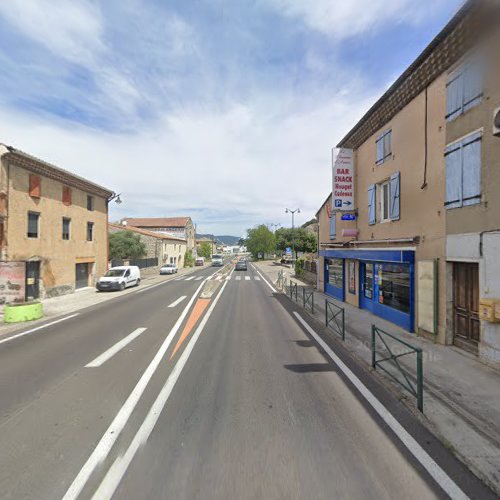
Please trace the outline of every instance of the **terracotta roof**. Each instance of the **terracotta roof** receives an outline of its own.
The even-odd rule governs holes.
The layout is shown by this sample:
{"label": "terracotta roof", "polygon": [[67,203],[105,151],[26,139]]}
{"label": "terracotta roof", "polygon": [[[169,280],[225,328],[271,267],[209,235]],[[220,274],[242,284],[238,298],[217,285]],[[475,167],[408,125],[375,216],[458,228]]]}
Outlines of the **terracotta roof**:
{"label": "terracotta roof", "polygon": [[8,161],[12,161],[14,164],[26,169],[70,186],[72,186],[105,198],[110,198],[115,192],[61,168],[14,148],[14,147],[1,144],[9,152],[0,155]]}
{"label": "terracotta roof", "polygon": [[183,228],[189,223],[190,217],[169,217],[165,218],[124,218],[128,225],[138,227],[174,227]]}
{"label": "terracotta roof", "polygon": [[158,239],[167,240],[179,241],[185,243],[186,239],[174,236],[172,236],[156,232],[150,231],[135,227],[120,225],[122,224],[109,223],[107,227],[122,231],[131,231],[135,233],[156,238]]}

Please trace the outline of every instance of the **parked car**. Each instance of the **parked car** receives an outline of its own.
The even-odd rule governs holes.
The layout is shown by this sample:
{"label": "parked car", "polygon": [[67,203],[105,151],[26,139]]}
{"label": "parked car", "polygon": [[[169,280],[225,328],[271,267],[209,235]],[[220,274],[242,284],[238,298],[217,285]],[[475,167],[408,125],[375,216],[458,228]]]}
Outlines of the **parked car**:
{"label": "parked car", "polygon": [[195,261],[195,266],[203,266],[204,264],[204,258],[202,257],[197,257]]}
{"label": "parked car", "polygon": [[97,280],[96,287],[98,291],[113,290],[123,290],[127,287],[140,285],[141,277],[139,266],[117,266],[109,269],[105,274]]}
{"label": "parked car", "polygon": [[173,274],[177,273],[178,272],[178,268],[176,264],[172,263],[167,263],[160,268],[160,275]]}
{"label": "parked car", "polygon": [[241,260],[241,259],[236,263],[235,270],[247,270],[247,261],[245,260]]}

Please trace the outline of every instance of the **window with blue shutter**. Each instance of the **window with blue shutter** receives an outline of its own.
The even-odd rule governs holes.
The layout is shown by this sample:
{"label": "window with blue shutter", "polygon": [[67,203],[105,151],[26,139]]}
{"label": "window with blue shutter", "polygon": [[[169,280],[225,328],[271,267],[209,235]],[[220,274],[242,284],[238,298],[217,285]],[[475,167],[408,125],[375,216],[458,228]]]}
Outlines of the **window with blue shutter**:
{"label": "window with blue shutter", "polygon": [[387,160],[392,156],[392,140],[391,142],[392,134],[392,130],[387,130],[377,138],[376,143],[376,164],[380,164],[385,162]]}
{"label": "window with blue shutter", "polygon": [[462,140],[447,147],[445,151],[446,171],[446,200],[445,205],[448,209],[481,203],[481,143],[482,137],[480,132],[470,135]]}
{"label": "window with blue shutter", "polygon": [[336,239],[336,213],[334,212],[332,212],[330,220],[330,239],[332,240]]}
{"label": "window with blue shutter", "polygon": [[395,172],[397,173],[392,174],[390,180],[390,220],[400,220],[400,172]]}
{"label": "window with blue shutter", "polygon": [[376,186],[377,185],[373,184],[369,186],[368,193],[368,221],[369,225],[374,225],[376,222]]}
{"label": "window with blue shutter", "polygon": [[483,91],[483,77],[484,67],[480,62],[476,61],[466,63],[450,74],[447,84],[447,110],[446,117],[448,121],[451,121],[481,102]]}

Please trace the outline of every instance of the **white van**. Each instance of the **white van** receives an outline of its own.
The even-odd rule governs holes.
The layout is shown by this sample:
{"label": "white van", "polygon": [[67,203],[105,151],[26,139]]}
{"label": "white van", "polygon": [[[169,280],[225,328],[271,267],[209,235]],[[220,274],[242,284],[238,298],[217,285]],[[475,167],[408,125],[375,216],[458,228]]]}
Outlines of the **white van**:
{"label": "white van", "polygon": [[223,266],[224,262],[223,260],[223,256],[219,254],[214,254],[212,255],[211,264],[212,266],[216,266],[220,267]]}
{"label": "white van", "polygon": [[108,269],[104,276],[98,279],[96,285],[97,290],[101,291],[108,290],[123,290],[127,287],[132,286],[138,286],[141,280],[140,269],[136,266],[119,266]]}

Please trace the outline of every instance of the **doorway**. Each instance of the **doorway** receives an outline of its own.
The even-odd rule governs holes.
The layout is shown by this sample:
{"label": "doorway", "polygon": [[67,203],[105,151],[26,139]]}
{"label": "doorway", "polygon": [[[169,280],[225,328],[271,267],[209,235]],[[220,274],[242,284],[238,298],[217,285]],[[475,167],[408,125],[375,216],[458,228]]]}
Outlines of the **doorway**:
{"label": "doorway", "polygon": [[75,288],[76,289],[87,287],[89,282],[89,263],[78,263],[76,265]]}
{"label": "doorway", "polygon": [[453,343],[459,347],[477,354],[480,337],[479,302],[479,265],[476,263],[453,263]]}
{"label": "doorway", "polygon": [[26,264],[26,278],[25,297],[26,301],[30,301],[39,299],[40,293],[40,261],[27,261]]}

